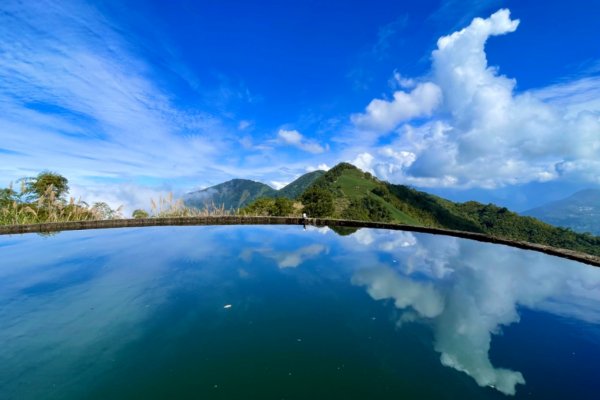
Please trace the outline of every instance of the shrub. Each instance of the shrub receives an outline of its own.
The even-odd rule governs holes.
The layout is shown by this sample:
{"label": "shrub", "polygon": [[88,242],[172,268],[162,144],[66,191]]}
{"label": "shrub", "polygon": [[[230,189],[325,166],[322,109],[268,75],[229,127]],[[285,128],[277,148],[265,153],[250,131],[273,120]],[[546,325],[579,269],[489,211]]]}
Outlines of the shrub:
{"label": "shrub", "polygon": [[132,216],[135,219],[144,219],[149,217],[149,213],[142,209],[137,209],[133,211]]}
{"label": "shrub", "polygon": [[304,212],[310,217],[321,217],[330,216],[334,212],[333,196],[328,190],[320,188],[321,187],[312,186],[304,192],[300,199],[304,207]]}

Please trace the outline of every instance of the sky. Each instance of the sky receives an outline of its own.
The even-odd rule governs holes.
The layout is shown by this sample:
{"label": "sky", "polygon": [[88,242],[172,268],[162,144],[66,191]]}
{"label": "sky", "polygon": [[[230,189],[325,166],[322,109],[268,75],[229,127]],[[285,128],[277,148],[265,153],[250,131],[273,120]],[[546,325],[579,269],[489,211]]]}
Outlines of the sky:
{"label": "sky", "polygon": [[176,196],[235,178],[257,179],[278,189],[307,171],[330,168],[341,161],[349,162],[390,182],[408,185],[458,201],[492,202],[520,211],[567,196],[582,188],[600,188],[600,31],[600,2],[590,0],[556,1],[444,0],[411,2],[389,1],[142,1],[46,1],[24,2],[4,0],[0,4],[0,187],[48,169],[68,177],[73,195],[89,202],[102,201],[127,209],[150,207],[150,200],[171,191]]}

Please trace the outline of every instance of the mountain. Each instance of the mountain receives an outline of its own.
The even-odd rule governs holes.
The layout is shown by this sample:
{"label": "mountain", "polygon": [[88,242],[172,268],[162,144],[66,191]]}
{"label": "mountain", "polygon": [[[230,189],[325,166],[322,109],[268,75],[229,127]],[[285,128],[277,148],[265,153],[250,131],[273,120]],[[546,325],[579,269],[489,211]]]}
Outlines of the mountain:
{"label": "mountain", "polygon": [[241,208],[251,203],[255,200],[262,197],[272,198],[281,197],[292,199],[296,198],[326,172],[318,170],[303,175],[281,189],[276,190],[265,184],[251,180],[239,179],[235,179],[204,189],[186,194],[183,198],[184,203],[187,207],[200,208],[213,207],[223,207],[228,210]]}
{"label": "mountain", "polygon": [[310,186],[319,178],[325,174],[325,171],[317,170],[303,175],[287,185],[278,191],[277,197],[283,197],[291,199],[295,199],[298,197]]}
{"label": "mountain", "polygon": [[570,228],[579,232],[589,232],[595,235],[600,235],[600,190],[596,189],[586,189],[578,192],[567,198],[553,202],[548,203],[536,208],[527,211],[522,214],[531,216],[553,225]]}
{"label": "mountain", "polygon": [[255,200],[261,197],[273,197],[278,191],[265,184],[251,180],[239,179],[235,179],[204,189],[186,194],[183,198],[184,203],[187,207],[200,208],[213,207],[223,207],[226,209],[237,209],[245,206]]}
{"label": "mountain", "polygon": [[[524,241],[600,255],[600,237],[575,232],[569,229],[553,226],[529,216],[522,216],[505,208],[490,204],[483,204],[473,201],[458,203],[404,186],[382,181],[350,164],[343,162],[326,172],[318,171],[305,175],[278,191],[262,183],[247,180],[237,179],[186,195],[185,205],[201,208],[211,204],[229,209],[239,209],[252,214],[254,207],[246,207],[260,198],[274,199],[282,196],[302,202],[288,208],[297,215],[302,205],[310,217],[325,217],[372,221],[382,221],[443,228],[481,233],[516,241]],[[274,201],[260,200],[264,203],[259,208],[263,210],[279,210]]]}
{"label": "mountain", "polygon": [[332,211],[327,217],[374,221],[386,221],[459,230],[482,233],[517,241],[525,241],[600,255],[600,238],[587,234],[577,233],[567,229],[553,226],[528,216],[521,216],[503,207],[499,207],[493,204],[483,204],[473,201],[457,203],[402,185],[397,185],[382,181],[348,163],[341,163],[318,178],[305,194],[311,191],[312,195],[300,198],[305,202],[315,198],[315,193],[324,193],[322,201],[333,201]]}

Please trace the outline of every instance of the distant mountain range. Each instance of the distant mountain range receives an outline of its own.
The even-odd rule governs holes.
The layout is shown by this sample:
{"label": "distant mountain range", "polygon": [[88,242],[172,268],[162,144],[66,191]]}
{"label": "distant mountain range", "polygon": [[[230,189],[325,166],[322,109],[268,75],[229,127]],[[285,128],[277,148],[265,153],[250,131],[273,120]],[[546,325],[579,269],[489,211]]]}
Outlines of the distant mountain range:
{"label": "distant mountain range", "polygon": [[279,190],[276,190],[269,186],[263,183],[244,179],[235,179],[204,189],[186,194],[183,198],[184,204],[189,207],[200,208],[210,207],[214,206],[219,207],[223,206],[226,210],[234,210],[242,208],[248,205],[257,199],[263,197],[272,198],[283,197],[291,199],[295,199],[301,194],[317,179],[326,173],[323,171],[317,170],[303,175]]}
{"label": "distant mountain range", "polygon": [[534,217],[553,225],[570,228],[578,232],[589,232],[595,235],[600,235],[600,190],[596,189],[586,189],[578,192],[564,199],[548,203],[536,208],[527,211],[521,214]]}
{"label": "distant mountain range", "polygon": [[324,217],[371,221],[381,221],[403,223],[420,226],[428,226],[481,233],[518,241],[525,241],[600,255],[600,237],[577,233],[568,229],[552,226],[529,216],[521,216],[505,208],[490,204],[483,204],[473,201],[457,203],[402,185],[393,184],[380,180],[348,163],[341,163],[326,172],[317,171],[304,175],[280,190],[276,190],[262,183],[246,180],[236,179],[200,191],[189,193],[184,199],[186,205],[201,208],[213,204],[217,206],[224,205],[226,209],[242,209],[261,197],[271,198],[284,197],[298,201],[307,201],[302,195],[308,192],[314,194],[310,201],[322,201],[332,203],[332,207],[322,208],[330,211]]}

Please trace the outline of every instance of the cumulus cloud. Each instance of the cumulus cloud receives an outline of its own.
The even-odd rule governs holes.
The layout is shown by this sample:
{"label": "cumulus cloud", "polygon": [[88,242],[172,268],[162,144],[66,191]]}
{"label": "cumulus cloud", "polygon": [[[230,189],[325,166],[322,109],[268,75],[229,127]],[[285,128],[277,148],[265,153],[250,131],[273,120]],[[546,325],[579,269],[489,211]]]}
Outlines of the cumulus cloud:
{"label": "cumulus cloud", "polygon": [[[425,321],[434,331],[434,346],[442,364],[468,374],[481,386],[492,387],[507,395],[514,395],[518,384],[525,384],[525,377],[518,371],[495,367],[489,357],[493,335],[500,333],[502,327],[519,322],[519,306],[596,323],[600,322],[600,314],[597,310],[600,303],[600,276],[592,269],[584,265],[536,253],[453,238],[427,235],[413,236],[410,253],[399,248],[391,249],[399,261],[391,266],[376,261],[371,267],[360,268],[354,274],[351,282],[364,287],[374,300],[391,299],[402,313],[398,320],[398,326],[411,322]],[[356,237],[357,241],[376,248],[386,248],[383,244],[389,241],[389,235],[369,230],[369,241]],[[494,260],[494,268],[490,268],[489,260]]]}
{"label": "cumulus cloud", "polygon": [[389,82],[390,87],[394,88],[409,89],[413,88],[416,86],[416,82],[414,79],[403,76],[397,71],[395,70],[392,77]]}
{"label": "cumulus cloud", "polygon": [[323,163],[316,166],[310,166],[306,168],[306,172],[312,172],[317,170],[326,171],[327,171],[332,168],[331,167],[324,163]]}
{"label": "cumulus cloud", "polygon": [[296,130],[290,130],[280,129],[278,132],[278,141],[283,144],[290,145],[298,148],[304,151],[315,154],[323,153],[327,149],[322,146],[316,142],[311,140],[306,139],[301,133]]}
{"label": "cumulus cloud", "polygon": [[393,94],[393,100],[388,101],[379,99],[373,99],[366,108],[366,112],[362,114],[356,114],[351,117],[352,121],[359,129],[381,133],[385,133],[395,128],[399,123],[413,118],[427,116],[431,115],[432,111],[438,106],[441,100],[441,91],[437,86],[429,82],[425,82],[416,86],[411,92],[397,91]]}
{"label": "cumulus cloud", "polygon": [[[399,133],[389,146],[395,153],[374,147],[360,155],[363,160],[370,159],[368,168],[383,178],[424,186],[480,187],[489,188],[537,181],[541,182],[559,179],[582,180],[600,184],[600,106],[595,97],[597,93],[596,80],[591,78],[568,84],[557,85],[543,90],[520,93],[515,92],[516,81],[500,74],[499,69],[488,65],[484,46],[490,37],[512,33],[518,28],[519,20],[511,19],[509,10],[502,9],[485,19],[476,18],[466,28],[439,39],[436,50],[432,52],[432,67],[426,82],[420,84],[410,93],[399,91],[395,93],[393,101],[375,99],[368,105],[366,113],[352,116],[352,121],[361,133],[369,135],[374,129],[383,134],[394,131]],[[432,114],[423,124],[408,124],[408,120]],[[399,162],[396,153],[411,153]],[[417,97],[419,88],[429,94]]]}

